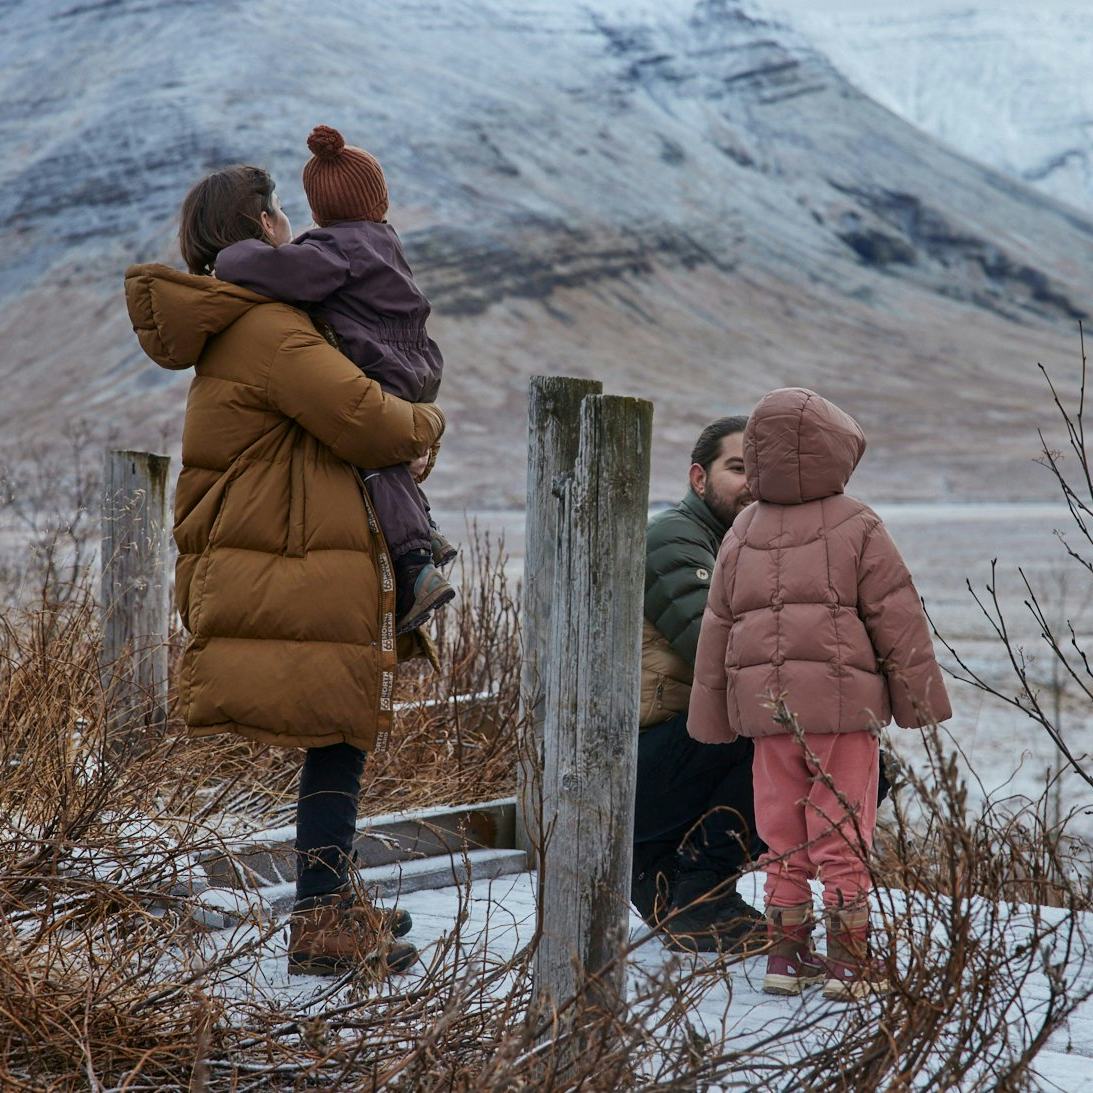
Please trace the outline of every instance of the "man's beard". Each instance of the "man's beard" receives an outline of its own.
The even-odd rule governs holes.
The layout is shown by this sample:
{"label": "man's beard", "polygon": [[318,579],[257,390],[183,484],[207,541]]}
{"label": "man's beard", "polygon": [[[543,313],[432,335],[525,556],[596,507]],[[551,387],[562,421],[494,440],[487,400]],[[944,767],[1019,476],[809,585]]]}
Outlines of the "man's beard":
{"label": "man's beard", "polygon": [[705,501],[712,513],[726,528],[732,525],[735,519],[740,513],[752,500],[746,488],[729,500],[720,495],[707,491]]}

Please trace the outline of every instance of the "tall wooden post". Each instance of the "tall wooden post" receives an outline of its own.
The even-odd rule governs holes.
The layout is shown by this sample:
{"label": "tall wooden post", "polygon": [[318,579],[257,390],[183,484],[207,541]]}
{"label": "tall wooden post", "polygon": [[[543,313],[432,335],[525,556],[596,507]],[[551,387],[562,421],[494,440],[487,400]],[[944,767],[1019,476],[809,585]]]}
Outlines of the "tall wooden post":
{"label": "tall wooden post", "polygon": [[543,740],[544,684],[542,670],[549,649],[551,634],[551,605],[557,548],[559,501],[555,491],[562,480],[572,474],[578,452],[581,400],[588,395],[602,392],[600,381],[562,377],[534,376],[529,384],[529,421],[525,551],[522,624],[523,662],[521,689],[524,702],[523,730],[517,774],[516,846],[530,852],[537,837],[535,829],[541,786],[538,779],[542,764]]}
{"label": "tall wooden post", "polygon": [[596,395],[586,397],[581,406],[579,452],[573,476],[562,490],[550,653],[546,666],[543,819],[549,838],[541,883],[542,937],[536,960],[535,993],[538,1006],[562,1004],[580,989],[586,975],[597,977],[586,996],[592,1005],[614,1010],[624,1000],[625,968],[617,958],[627,936],[637,752],[645,533],[649,486],[652,404],[643,400]]}
{"label": "tall wooden post", "polygon": [[105,457],[102,514],[102,576],[101,595],[103,684],[108,696],[110,730],[117,733],[139,725],[161,726],[166,722],[168,661],[167,492],[170,458],[136,451],[108,451]]}

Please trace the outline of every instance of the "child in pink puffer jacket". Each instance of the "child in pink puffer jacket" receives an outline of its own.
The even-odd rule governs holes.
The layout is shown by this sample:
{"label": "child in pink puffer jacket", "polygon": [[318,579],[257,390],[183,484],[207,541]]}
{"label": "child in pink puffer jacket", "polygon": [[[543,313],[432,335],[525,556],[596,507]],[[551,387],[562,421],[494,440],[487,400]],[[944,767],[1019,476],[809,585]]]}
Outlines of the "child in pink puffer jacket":
{"label": "child in pink puffer jacket", "polygon": [[[798,994],[804,986],[824,979],[827,997],[858,996],[886,985],[868,957],[868,893],[872,885],[865,859],[875,828],[879,755],[877,732],[894,718],[901,727],[923,727],[952,715],[921,602],[902,558],[875,512],[842,492],[867,445],[861,429],[850,416],[812,391],[789,387],[768,393],[755,408],[744,435],[744,459],[749,489],[756,501],[737,518],[721,546],[700,636],[688,722],[689,734],[703,742],[729,742],[742,735],[755,740],[753,774],[757,831],[769,848],[764,857],[769,948],[765,991]],[[812,911],[809,879],[821,878],[828,920],[826,961],[810,951]]]}

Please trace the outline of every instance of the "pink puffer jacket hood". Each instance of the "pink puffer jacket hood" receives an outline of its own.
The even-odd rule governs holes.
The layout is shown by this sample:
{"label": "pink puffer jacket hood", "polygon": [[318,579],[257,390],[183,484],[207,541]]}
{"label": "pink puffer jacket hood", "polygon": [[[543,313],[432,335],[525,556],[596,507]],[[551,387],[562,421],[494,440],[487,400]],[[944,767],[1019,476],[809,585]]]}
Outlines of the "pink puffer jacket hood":
{"label": "pink puffer jacket hood", "polygon": [[782,504],[796,504],[842,493],[866,449],[866,438],[855,420],[835,405],[811,391],[801,388],[784,388],[770,392],[760,400],[750,417],[744,440],[744,462],[749,490],[753,499]]}
{"label": "pink puffer jacket hood", "polygon": [[842,491],[867,446],[861,429],[850,416],[812,391],[791,387],[765,395],[752,414],[744,438],[744,458],[749,488],[757,500],[737,517],[721,546],[702,623],[687,728],[694,738],[712,743],[791,732],[787,709],[804,732],[829,733],[864,731],[896,720],[901,727],[920,727],[952,716],[922,604],[902,557],[875,512]]}

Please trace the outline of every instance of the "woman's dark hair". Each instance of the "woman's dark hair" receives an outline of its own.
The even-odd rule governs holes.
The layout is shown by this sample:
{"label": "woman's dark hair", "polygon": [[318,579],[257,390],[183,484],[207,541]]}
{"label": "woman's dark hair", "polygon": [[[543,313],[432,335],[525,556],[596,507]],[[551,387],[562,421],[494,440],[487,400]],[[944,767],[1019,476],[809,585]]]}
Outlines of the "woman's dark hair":
{"label": "woman's dark hair", "polygon": [[691,464],[700,464],[707,473],[720,453],[721,441],[723,437],[744,432],[748,423],[748,417],[744,415],[723,417],[709,424],[701,433],[691,453]]}
{"label": "woman's dark hair", "polygon": [[180,215],[179,240],[182,256],[190,272],[201,275],[211,275],[218,253],[231,244],[245,239],[264,238],[260,218],[261,211],[273,216],[272,197],[275,187],[272,177],[264,169],[247,165],[234,165],[212,173],[195,184],[184,199]]}

